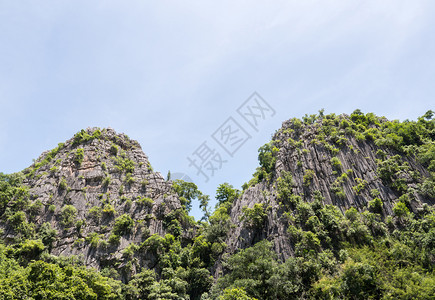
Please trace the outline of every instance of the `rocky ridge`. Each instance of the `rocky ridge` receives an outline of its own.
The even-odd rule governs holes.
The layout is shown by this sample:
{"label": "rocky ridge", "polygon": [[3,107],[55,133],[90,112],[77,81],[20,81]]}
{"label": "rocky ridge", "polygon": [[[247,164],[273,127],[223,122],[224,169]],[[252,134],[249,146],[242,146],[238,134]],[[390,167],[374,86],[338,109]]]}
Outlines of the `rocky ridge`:
{"label": "rocky ridge", "polygon": [[[74,137],[50,151],[45,152],[27,169],[23,171],[25,177],[23,184],[28,187],[34,216],[33,223],[37,232],[43,225],[56,233],[50,246],[50,253],[57,256],[79,256],[86,265],[100,269],[107,265],[117,265],[121,270],[124,266],[129,269],[128,274],[136,274],[136,268],[147,267],[152,269],[155,264],[153,255],[145,250],[138,251],[136,263],[132,263],[132,257],[136,254],[127,252],[134,244],[138,248],[146,239],[155,234],[163,237],[168,231],[167,224],[178,217],[183,224],[184,232],[180,233],[184,236],[193,235],[187,230],[193,228],[188,222],[177,216],[177,212],[183,211],[179,198],[172,188],[172,183],[165,180],[160,173],[154,172],[146,156],[143,152],[138,142],[130,139],[125,134],[118,134],[112,129],[89,128],[78,133]],[[4,233],[7,241],[19,240],[24,233],[18,232],[6,223]]]}
{"label": "rocky ridge", "polygon": [[[271,142],[261,148],[259,157],[261,166],[243,192],[233,203],[229,212],[233,226],[229,232],[225,241],[228,246],[226,255],[250,247],[260,240],[266,239],[273,242],[275,251],[282,260],[294,255],[295,245],[288,228],[293,222],[296,207],[295,199],[312,202],[319,198],[323,205],[334,205],[344,214],[349,208],[356,208],[359,212],[374,211],[374,199],[380,199],[381,206],[376,212],[385,217],[393,215],[393,206],[400,201],[405,201],[413,213],[418,214],[426,206],[435,204],[435,193],[429,194],[421,191],[425,181],[430,181],[430,173],[413,150],[406,154],[400,151],[394,144],[386,145],[386,141],[372,135],[375,128],[379,128],[389,120],[368,114],[374,118],[373,122],[362,130],[353,123],[349,115],[333,115],[307,117],[304,123],[297,119],[286,120],[282,126],[274,135]],[[260,224],[250,224],[243,221],[246,209],[254,213],[257,204],[261,204],[262,219]],[[222,271],[221,266],[216,264],[216,276]],[[270,155],[261,162],[262,154]],[[289,189],[283,194],[282,188]]]}

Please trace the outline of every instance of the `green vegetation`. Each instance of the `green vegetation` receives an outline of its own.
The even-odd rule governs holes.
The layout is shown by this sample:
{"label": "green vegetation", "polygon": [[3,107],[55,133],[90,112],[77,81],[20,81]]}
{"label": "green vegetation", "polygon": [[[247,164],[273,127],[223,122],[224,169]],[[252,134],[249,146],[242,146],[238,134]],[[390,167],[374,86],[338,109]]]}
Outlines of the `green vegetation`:
{"label": "green vegetation", "polygon": [[80,132],[76,133],[74,137],[73,144],[74,146],[77,145],[86,143],[94,139],[99,139],[101,136],[101,131],[98,129],[94,131],[92,135],[88,134],[85,130],[82,129]]}
{"label": "green vegetation", "polygon": [[65,228],[70,227],[74,224],[77,214],[77,210],[74,206],[70,205],[65,205],[61,210],[61,223]]}
{"label": "green vegetation", "polygon": [[83,163],[84,155],[84,149],[82,148],[78,148],[74,153],[74,157],[73,161],[78,165],[81,165],[82,161]]}
{"label": "green vegetation", "polygon": [[267,179],[267,181],[270,181],[275,167],[277,153],[280,152],[278,148],[274,146],[272,142],[266,144],[259,148],[258,152],[259,152],[258,158],[260,166],[257,169],[248,185],[253,185],[263,180],[263,179]]}
{"label": "green vegetation", "polygon": [[245,225],[246,226],[257,229],[261,229],[264,225],[267,216],[266,209],[263,203],[255,203],[253,208],[243,207],[242,210],[242,214],[240,217],[240,219]]}
{"label": "green vegetation", "polygon": [[313,180],[315,174],[314,170],[308,169],[307,169],[303,177],[303,183],[306,187],[310,186]]}
{"label": "green vegetation", "polygon": [[209,199],[208,195],[204,195],[198,188],[194,183],[181,180],[178,179],[174,181],[172,186],[174,190],[178,195],[182,205],[184,209],[188,212],[190,211],[192,206],[192,202],[194,199],[198,199],[200,203],[200,207],[204,212],[206,219],[208,216],[208,205]]}
{"label": "green vegetation", "polygon": [[332,166],[335,170],[340,170],[342,165],[340,160],[336,157],[332,157],[330,161]]}
{"label": "green vegetation", "polygon": [[136,199],[136,201],[139,205],[144,206],[151,208],[154,204],[154,200],[150,199],[152,198],[146,197],[142,197],[138,196]]}
{"label": "green vegetation", "polygon": [[[111,159],[118,174],[110,174],[107,166],[101,162],[101,168],[107,172],[97,193],[99,201],[94,196],[86,199],[86,209],[78,212],[69,196],[81,193],[71,178],[58,177],[59,163],[49,164],[64,145],[49,152],[23,174],[0,175],[0,234],[5,242],[0,244],[0,299],[13,299],[264,299],[432,299],[435,292],[435,207],[418,202],[423,198],[432,201],[435,196],[435,122],[430,111],[416,121],[392,121],[356,110],[349,117],[320,113],[287,122],[288,128],[278,131],[274,140],[260,148],[258,167],[251,181],[243,186],[243,192],[226,183],[219,185],[216,192],[216,206],[213,212],[208,209],[209,197],[201,193],[195,184],[178,180],[164,183],[173,190],[154,191],[145,180],[134,185],[135,165],[125,145],[111,137]],[[106,258],[101,272],[82,266],[78,258],[57,257],[49,254],[58,245],[63,234],[68,234],[75,251],[88,251]],[[37,174],[36,180],[50,173],[59,185],[48,200],[22,184]],[[101,131],[80,131],[74,138],[74,147],[100,137]],[[197,199],[205,216],[197,222],[187,214]],[[123,182],[120,199],[104,190],[112,181],[114,185]],[[326,175],[325,168],[306,164],[314,154],[333,171]],[[377,169],[369,169],[370,177],[355,164],[364,157]],[[75,163],[82,164],[84,157],[84,149],[71,149]],[[291,255],[285,259],[275,251],[288,241]],[[243,247],[230,253],[228,241],[237,243]],[[167,209],[176,196],[182,203],[175,209]],[[275,224],[286,232],[277,241]],[[153,234],[152,226],[157,225],[164,235]],[[212,278],[217,266],[222,266],[218,278]],[[243,231],[236,241],[228,236]],[[350,152],[356,159],[344,160]],[[141,187],[140,196],[131,191]],[[329,201],[345,204],[339,206],[331,205]],[[342,165],[354,168],[345,172]],[[134,238],[135,243],[124,244]],[[60,208],[59,201],[67,204]]]}
{"label": "green vegetation", "polygon": [[103,179],[102,186],[105,188],[107,188],[109,185],[111,181],[111,177],[108,175]]}
{"label": "green vegetation", "polygon": [[132,230],[134,225],[134,220],[127,214],[123,214],[123,215],[115,219],[115,222],[113,228],[113,233],[116,235],[125,235],[131,233]]}
{"label": "green vegetation", "polygon": [[43,159],[36,162],[29,168],[25,170],[24,171],[23,173],[28,177],[34,177],[36,171],[45,166],[54,159],[57,154],[64,148],[64,143],[59,143],[57,147],[53,149],[44,156]]}
{"label": "green vegetation", "polygon": [[124,172],[128,174],[132,174],[134,171],[135,167],[135,163],[126,156],[125,152],[120,152],[122,153],[114,158],[115,169],[119,171],[120,172]]}
{"label": "green vegetation", "polygon": [[365,188],[367,184],[367,181],[360,178],[355,178],[357,185],[352,187],[353,190],[355,191],[356,195],[360,195],[361,193]]}
{"label": "green vegetation", "polygon": [[68,186],[65,178],[62,178],[59,183],[59,189],[62,190],[67,190]]}

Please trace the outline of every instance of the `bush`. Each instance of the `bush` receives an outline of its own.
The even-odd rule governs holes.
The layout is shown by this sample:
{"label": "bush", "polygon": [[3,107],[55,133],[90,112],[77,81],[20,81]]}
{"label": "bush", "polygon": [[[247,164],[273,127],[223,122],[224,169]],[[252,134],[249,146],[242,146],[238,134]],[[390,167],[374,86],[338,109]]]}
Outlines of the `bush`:
{"label": "bush", "polygon": [[85,143],[91,140],[100,138],[101,136],[101,131],[98,129],[94,131],[92,135],[88,134],[85,130],[82,129],[80,132],[76,133],[74,137],[73,143],[74,147],[76,145]]}
{"label": "bush", "polygon": [[48,207],[49,212],[54,213],[56,209],[56,206],[52,204]]}
{"label": "bush", "polygon": [[103,209],[102,211],[105,215],[110,216],[114,216],[116,211],[115,210],[113,206],[114,205],[109,204],[105,204]]}
{"label": "bush", "polygon": [[315,172],[313,170],[309,169],[307,169],[303,177],[303,183],[306,187],[310,186],[314,177]]}
{"label": "bush", "polygon": [[333,168],[333,169],[340,170],[341,166],[342,165],[340,159],[339,161],[338,157],[332,157],[330,161]]}
{"label": "bush", "polygon": [[259,153],[258,157],[261,168],[268,174],[272,173],[275,167],[276,159],[276,155],[279,150],[278,148],[274,147],[272,143],[268,143],[260,147],[258,151]]}
{"label": "bush", "polygon": [[135,163],[131,160],[125,156],[125,154],[122,155],[118,156],[117,155],[114,159],[115,167],[119,172],[123,172],[132,174],[134,171],[135,167]]}
{"label": "bush", "polygon": [[137,201],[138,205],[140,205],[148,207],[152,207],[154,203],[154,200],[148,197],[142,197],[138,196],[136,199],[136,203]]}
{"label": "bush", "polygon": [[264,207],[264,204],[260,203],[255,203],[253,208],[243,207],[242,210],[242,215],[240,218],[241,222],[242,220],[246,226],[253,228],[258,229],[262,228],[267,217],[266,210]]}
{"label": "bush", "polygon": [[120,240],[120,236],[116,234],[112,233],[109,237],[109,241],[108,239],[109,244],[114,245],[119,244]]}
{"label": "bush", "polygon": [[127,214],[124,214],[116,219],[115,218],[115,223],[113,229],[113,233],[120,236],[125,235],[131,233],[132,229],[133,229],[134,223],[133,219]]}
{"label": "bush", "polygon": [[119,148],[117,145],[113,144],[112,143],[110,150],[109,149],[110,153],[111,154],[115,156],[118,154]]}
{"label": "bush", "polygon": [[109,185],[111,181],[111,177],[109,175],[107,176],[103,179],[102,186],[105,188],[107,188]]}
{"label": "bush", "polygon": [[401,201],[399,201],[394,205],[393,210],[394,215],[400,218],[408,214],[409,212],[409,210],[405,203]]}
{"label": "bush", "polygon": [[82,161],[83,163],[84,155],[84,150],[83,148],[79,148],[75,151],[74,156],[74,161],[77,165],[81,165]]}
{"label": "bush", "polygon": [[67,190],[68,186],[65,178],[62,178],[59,184],[59,189],[62,190]]}
{"label": "bush", "polygon": [[219,185],[216,191],[216,197],[215,197],[218,201],[218,205],[227,202],[231,203],[240,195],[240,191],[236,189],[231,185],[227,183],[224,183]]}
{"label": "bush", "polygon": [[51,227],[50,223],[46,222],[47,223],[43,223],[39,229],[38,233],[38,237],[42,240],[43,244],[49,248],[50,249],[52,245],[52,243],[56,240],[57,232],[54,228]]}
{"label": "bush", "polygon": [[102,208],[97,206],[92,207],[89,211],[89,216],[96,221],[97,221],[101,218],[102,214]]}
{"label": "bush", "polygon": [[73,225],[75,221],[77,214],[77,210],[74,206],[70,205],[66,205],[62,208],[61,213],[61,224],[65,227],[69,227]]}
{"label": "bush", "polygon": [[353,190],[355,191],[356,195],[360,195],[360,194],[365,187],[366,187],[367,183],[367,181],[360,178],[356,178],[357,185],[352,187]]}
{"label": "bush", "polygon": [[247,295],[245,290],[243,289],[245,288],[227,288],[226,290],[225,288],[223,295],[219,296],[218,300],[257,300],[257,298],[254,298]]}
{"label": "bush", "polygon": [[293,180],[292,176],[290,172],[283,171],[282,175],[277,180],[278,197],[281,201],[285,201],[289,199],[293,193],[292,191],[293,185]]}
{"label": "bush", "polygon": [[375,198],[369,202],[368,206],[370,211],[376,213],[382,213],[383,203],[381,199],[377,197]]}
{"label": "bush", "polygon": [[90,244],[91,247],[96,248],[99,246],[100,242],[102,236],[96,232],[92,232],[91,234],[86,237],[86,241]]}

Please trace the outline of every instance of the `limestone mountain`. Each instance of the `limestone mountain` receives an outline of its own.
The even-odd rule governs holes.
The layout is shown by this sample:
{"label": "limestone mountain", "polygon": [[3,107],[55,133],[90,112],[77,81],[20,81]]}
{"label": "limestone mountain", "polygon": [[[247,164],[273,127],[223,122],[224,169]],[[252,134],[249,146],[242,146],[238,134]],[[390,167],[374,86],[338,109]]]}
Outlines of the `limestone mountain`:
{"label": "limestone mountain", "polygon": [[[250,181],[239,190],[228,183],[219,184],[216,193],[217,205],[211,214],[207,209],[209,196],[202,194],[194,183],[166,180],[153,169],[138,143],[111,129],[90,128],[79,132],[71,139],[44,153],[28,168],[19,173],[0,176],[0,298],[15,299],[220,299],[433,299],[435,288],[435,122],[432,110],[414,121],[391,121],[386,118],[355,110],[351,115],[317,114],[287,120],[274,134],[271,141],[259,149],[259,165]],[[193,200],[198,201],[206,213],[206,220],[196,221],[188,213]]]}
{"label": "limestone mountain", "polygon": [[[368,211],[385,217],[394,215],[394,206],[398,203],[405,203],[411,212],[417,215],[426,208],[435,204],[435,194],[431,172],[434,166],[429,167],[433,157],[433,139],[435,135],[432,122],[420,117],[420,124],[429,125],[427,131],[421,132],[411,123],[406,125],[369,114],[365,115],[357,111],[351,115],[319,115],[305,116],[303,121],[295,118],[284,122],[282,126],[274,135],[271,142],[259,149],[260,167],[241,195],[234,202],[230,210],[231,222],[238,225],[231,229],[225,242],[229,245],[228,252],[233,253],[239,249],[249,247],[263,239],[273,241],[275,250],[282,260],[294,255],[295,245],[288,227],[296,222],[297,212],[307,208],[305,219],[315,216],[311,208],[303,207],[307,203],[320,202],[320,205],[333,205],[343,214],[352,207],[361,212]],[[254,222],[252,216],[259,217]]]}
{"label": "limestone mountain", "polygon": [[28,168],[23,171],[24,177],[22,182],[29,199],[20,199],[30,203],[17,205],[16,201],[11,201],[6,205],[2,225],[4,232],[5,241],[12,243],[32,236],[35,232],[42,237],[51,254],[58,256],[78,256],[85,264],[99,269],[117,264],[119,270],[128,267],[128,275],[136,273],[136,268],[146,267],[153,268],[156,263],[151,251],[143,251],[136,264],[131,263],[135,247],[139,247],[146,239],[153,235],[163,236],[170,231],[173,223],[182,224],[183,231],[176,234],[184,237],[193,236],[192,220],[185,215],[182,203],[172,187],[172,183],[165,180],[160,173],[154,171],[138,142],[130,139],[125,134],[117,134],[113,129],[103,129],[94,128],[80,131],[74,137],[50,151],[45,152]]}

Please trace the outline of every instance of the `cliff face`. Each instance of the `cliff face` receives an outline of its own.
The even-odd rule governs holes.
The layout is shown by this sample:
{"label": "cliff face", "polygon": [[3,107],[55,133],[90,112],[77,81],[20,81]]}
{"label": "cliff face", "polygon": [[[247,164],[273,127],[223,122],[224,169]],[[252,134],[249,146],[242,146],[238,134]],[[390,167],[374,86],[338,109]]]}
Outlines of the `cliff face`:
{"label": "cliff face", "polygon": [[[296,119],[286,121],[273,137],[272,141],[259,150],[260,167],[240,197],[234,201],[229,213],[233,224],[225,242],[228,246],[227,253],[234,253],[241,249],[250,247],[260,240],[266,239],[273,242],[274,249],[282,260],[294,255],[295,246],[288,228],[295,223],[295,218],[302,208],[298,206],[299,201],[306,202],[320,201],[322,205],[335,205],[343,214],[350,208],[355,208],[360,212],[374,212],[383,219],[393,215],[393,206],[400,201],[404,202],[414,214],[418,215],[425,205],[435,204],[433,187],[424,188],[430,180],[430,173],[419,157],[417,148],[406,144],[403,140],[390,136],[386,126],[392,123],[383,118],[373,117],[362,127],[355,116],[339,115],[307,117],[304,123]],[[258,221],[253,223],[252,218],[256,215]],[[222,267],[217,266],[217,275]]]}
{"label": "cliff face", "polygon": [[[184,238],[189,235],[188,230],[191,226],[176,214],[184,210],[177,195],[172,188],[172,183],[165,180],[160,173],[153,171],[147,157],[137,142],[122,134],[118,134],[112,129],[100,130],[95,128],[79,132],[75,137],[59,145],[56,149],[43,153],[32,166],[24,171],[25,177],[23,184],[27,186],[30,202],[27,220],[32,223],[36,232],[49,228],[54,235],[49,246],[50,253],[57,256],[67,256],[76,255],[82,258],[86,265],[101,268],[108,265],[117,265],[120,270],[124,267],[129,269],[128,274],[136,274],[136,268],[146,267],[153,268],[156,262],[153,253],[142,246],[142,251],[136,251],[146,239],[155,234],[163,236],[168,232],[167,225],[178,218],[184,231],[180,233]],[[2,223],[6,240],[10,242],[19,241],[25,233],[15,230],[8,221]]]}
{"label": "cliff face", "polygon": [[[47,297],[52,286],[66,278],[75,283],[81,281],[90,294],[107,299],[217,299],[221,296],[263,299],[357,299],[380,298],[384,294],[394,298],[418,298],[421,294],[433,295],[433,279],[435,228],[434,206],[435,200],[435,124],[431,110],[416,121],[390,121],[372,114],[364,114],[357,110],[350,115],[314,115],[284,122],[271,141],[259,149],[259,166],[250,182],[239,191],[226,182],[217,188],[218,205],[206,222],[196,222],[187,214],[192,200],[198,199],[203,207],[207,207],[209,197],[201,193],[193,182],[167,181],[158,173],[153,171],[147,157],[137,142],[110,129],[91,129],[83,130],[53,150],[43,153],[28,169],[16,174],[0,174],[0,262],[4,271],[0,273],[0,295],[10,295],[11,287],[19,283],[21,295],[32,295],[36,298]],[[81,299],[82,289],[78,288],[67,293]],[[63,296],[63,286],[69,288],[72,284],[64,282],[56,287]],[[50,275],[55,269],[64,275],[58,277]],[[100,271],[82,268],[82,264]]]}

